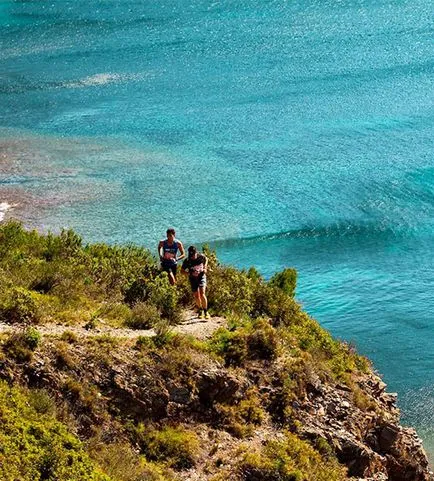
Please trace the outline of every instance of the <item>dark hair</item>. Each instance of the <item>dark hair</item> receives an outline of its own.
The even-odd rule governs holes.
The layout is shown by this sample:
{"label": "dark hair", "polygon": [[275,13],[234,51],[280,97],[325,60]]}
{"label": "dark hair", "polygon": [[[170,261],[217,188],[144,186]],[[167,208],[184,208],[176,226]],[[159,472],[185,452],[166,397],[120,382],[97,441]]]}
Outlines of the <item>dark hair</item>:
{"label": "dark hair", "polygon": [[192,245],[188,247],[188,251],[189,257],[196,253],[197,253],[197,248],[193,245]]}
{"label": "dark hair", "polygon": [[175,230],[174,228],[169,228],[168,230],[167,228],[166,235],[169,236],[167,235],[172,234],[174,236],[176,235]]}

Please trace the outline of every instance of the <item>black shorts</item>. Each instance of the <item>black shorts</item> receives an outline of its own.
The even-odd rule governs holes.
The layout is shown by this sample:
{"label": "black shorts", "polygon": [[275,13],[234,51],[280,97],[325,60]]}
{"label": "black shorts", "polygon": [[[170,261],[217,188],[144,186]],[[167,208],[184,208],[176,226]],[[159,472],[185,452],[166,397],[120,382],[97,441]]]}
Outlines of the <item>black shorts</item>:
{"label": "black shorts", "polygon": [[207,283],[206,282],[206,275],[201,275],[203,276],[194,277],[190,276],[189,279],[192,291],[195,292],[197,292],[200,286],[201,287],[206,287]]}
{"label": "black shorts", "polygon": [[177,271],[177,265],[175,264],[166,265],[162,264],[161,267],[163,271],[168,273],[172,272],[175,277],[176,277]]}

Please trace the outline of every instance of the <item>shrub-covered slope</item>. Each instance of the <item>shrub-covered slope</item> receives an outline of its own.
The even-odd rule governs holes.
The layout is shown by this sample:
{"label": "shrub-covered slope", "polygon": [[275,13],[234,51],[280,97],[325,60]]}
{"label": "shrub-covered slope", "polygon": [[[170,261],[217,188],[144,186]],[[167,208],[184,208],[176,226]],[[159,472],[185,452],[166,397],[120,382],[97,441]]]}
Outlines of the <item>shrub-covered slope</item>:
{"label": "shrub-covered slope", "polygon": [[[294,299],[295,271],[287,269],[266,283],[253,268],[246,272],[220,265],[210,251],[209,299],[211,311],[226,315],[227,324],[204,341],[172,332],[170,326],[179,323],[191,298],[185,281],[172,288],[147,250],[134,246],[83,245],[78,235],[68,230],[57,236],[26,231],[15,221],[0,225],[0,321],[14,328],[1,336],[0,375],[11,387],[0,385],[0,436],[4,447],[0,452],[0,466],[12,466],[10,473],[31,465],[32,473],[21,474],[22,479],[143,481],[148,480],[237,480],[241,481],[344,480],[350,477],[398,480],[430,480],[425,454],[414,431],[399,427],[394,395],[386,394],[384,383],[372,373],[368,362],[347,345],[335,340],[301,309]],[[119,328],[155,328],[156,336],[131,339],[97,334],[98,324]],[[72,327],[61,335],[41,336],[39,326],[56,323]],[[72,332],[74,326],[82,326],[96,335],[83,337]],[[12,475],[0,479],[21,479],[17,473]]]}

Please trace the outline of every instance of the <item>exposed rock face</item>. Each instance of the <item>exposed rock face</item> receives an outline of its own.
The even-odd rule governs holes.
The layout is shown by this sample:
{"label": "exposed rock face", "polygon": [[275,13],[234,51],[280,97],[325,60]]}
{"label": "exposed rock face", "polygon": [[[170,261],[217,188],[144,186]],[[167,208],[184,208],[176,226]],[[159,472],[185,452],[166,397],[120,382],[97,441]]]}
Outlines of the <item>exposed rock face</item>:
{"label": "exposed rock face", "polygon": [[128,411],[138,419],[160,419],[166,417],[169,400],[169,393],[166,387],[159,379],[145,373],[135,373],[128,369],[114,368],[111,374],[111,383],[109,383],[107,392],[115,405],[123,411]]}
{"label": "exposed rock face", "polygon": [[396,395],[385,392],[386,385],[375,374],[370,374],[359,380],[359,385],[362,390],[363,399],[355,403],[347,387],[338,385],[334,386],[316,380],[304,402],[300,406],[303,422],[302,430],[306,438],[313,440],[323,438],[333,447],[340,462],[346,464],[349,470],[349,475],[361,479],[400,481],[428,481],[434,479],[430,470],[426,454],[414,429],[400,427],[399,422],[399,411],[396,405]]}
{"label": "exposed rock face", "polygon": [[[31,363],[21,365],[3,360],[0,376],[10,382],[49,389],[61,401],[66,402],[80,423],[79,434],[83,436],[92,435],[92,426],[102,423],[114,424],[106,430],[114,433],[118,427],[117,420],[124,417],[147,422],[176,422],[200,424],[219,428],[219,405],[236,408],[249,389],[255,389],[270,419],[269,424],[253,434],[252,442],[262,443],[267,439],[276,439],[282,436],[281,428],[293,430],[316,446],[321,439],[326,441],[342,464],[347,466],[349,476],[364,481],[433,481],[426,455],[415,430],[399,426],[399,411],[396,405],[396,395],[385,392],[386,386],[375,374],[366,374],[356,380],[354,388],[328,380],[322,380],[314,373],[310,373],[303,391],[293,399],[290,419],[280,405],[285,393],[276,381],[280,369],[277,361],[254,361],[244,368],[226,369],[218,362],[205,357],[198,359],[193,357],[183,364],[176,365],[176,354],[168,353],[166,358],[161,357],[138,363],[134,349],[110,353],[110,362],[93,354],[93,358],[79,345],[71,346],[68,352],[74,361],[69,368],[66,361],[61,369],[52,345],[47,344],[45,350],[36,353]],[[82,391],[73,395],[64,387],[70,379],[79,379]],[[225,432],[223,445],[231,446],[238,441]],[[184,479],[212,479],[201,473],[192,476],[186,474]]]}
{"label": "exposed rock face", "polygon": [[197,380],[198,396],[200,400],[204,405],[209,406],[216,402],[225,402],[223,403],[233,402],[237,397],[240,398],[242,396],[240,380],[223,369],[214,369],[197,374]]}

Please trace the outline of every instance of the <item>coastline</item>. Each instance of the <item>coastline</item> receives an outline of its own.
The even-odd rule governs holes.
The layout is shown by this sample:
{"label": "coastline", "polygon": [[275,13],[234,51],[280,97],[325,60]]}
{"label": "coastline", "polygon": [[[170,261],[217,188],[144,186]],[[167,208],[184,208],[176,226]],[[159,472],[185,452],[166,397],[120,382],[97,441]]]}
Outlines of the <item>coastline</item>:
{"label": "coastline", "polygon": [[[80,173],[80,168],[64,167],[58,164],[50,157],[49,165],[45,164],[36,159],[44,159],[45,152],[41,148],[41,143],[28,141],[24,139],[22,143],[17,141],[3,142],[0,146],[0,175],[3,181],[0,185],[0,222],[4,222],[11,218],[19,220],[28,228],[43,232],[50,230],[59,231],[59,227],[54,226],[48,215],[59,206],[87,201],[95,194],[101,195],[103,191],[94,189],[98,181],[91,176],[85,178],[94,184],[88,188],[83,184],[75,183],[74,173]],[[279,242],[292,237],[290,233],[284,233],[282,237],[273,235],[269,238],[259,239],[263,247],[258,249],[257,239],[242,240],[239,252],[239,259],[246,258],[255,265],[264,258],[264,252],[270,251],[274,257],[277,252],[287,252],[279,247]],[[307,242],[311,242],[311,250],[307,249],[306,252],[312,252],[314,243],[324,250],[328,242],[329,235],[322,235],[305,236],[303,231],[294,233],[294,244],[292,249],[300,255]],[[345,249],[352,246],[351,240],[352,236],[348,235],[334,237],[345,240],[341,252],[345,253]],[[58,181],[61,176],[68,179],[68,183],[62,186],[62,190],[53,189],[54,181]],[[233,247],[236,240],[229,240],[217,241],[218,245]],[[406,419],[406,425],[414,427],[418,415],[412,414],[411,419]],[[434,466],[434,450],[427,450],[432,466]],[[70,220],[62,214],[61,221],[69,224]],[[43,179],[38,186],[43,187],[35,189],[35,180]],[[425,447],[432,445],[432,435],[428,432],[430,440]],[[318,314],[317,318],[324,320],[325,316]],[[337,282],[330,275],[330,282]],[[43,166],[42,170],[38,171],[38,166]],[[301,266],[299,272],[305,272]],[[316,286],[319,280],[314,278]],[[71,185],[76,190],[69,190]],[[261,257],[256,258],[258,251]],[[398,400],[403,401],[401,394]],[[75,154],[71,161],[76,159]],[[67,146],[72,147],[73,142]],[[27,176],[32,177],[27,181]],[[314,306],[314,301],[309,304]],[[428,414],[424,414],[425,420]],[[322,251],[318,249],[319,255]]]}
{"label": "coastline", "polygon": [[[46,225],[44,228],[43,223],[37,221],[41,219],[41,210],[44,206],[44,201],[29,193],[22,187],[9,187],[5,189],[0,189],[0,224],[11,218],[19,220],[28,228],[35,229],[42,233],[47,231]],[[429,461],[430,469],[434,469],[434,451],[429,449],[429,443],[424,440],[424,447]],[[408,420],[402,425],[408,428],[415,428],[415,423]]]}

